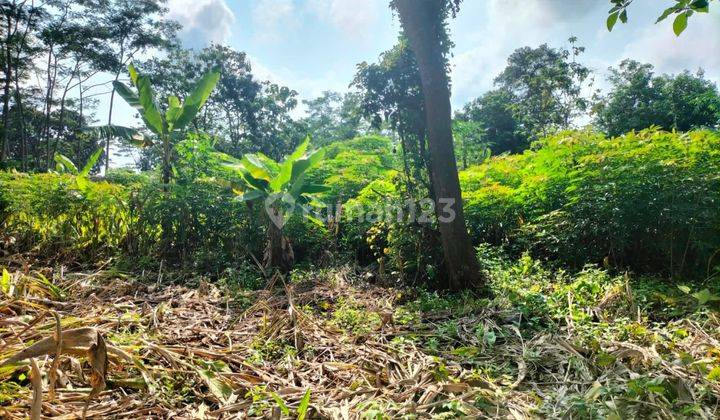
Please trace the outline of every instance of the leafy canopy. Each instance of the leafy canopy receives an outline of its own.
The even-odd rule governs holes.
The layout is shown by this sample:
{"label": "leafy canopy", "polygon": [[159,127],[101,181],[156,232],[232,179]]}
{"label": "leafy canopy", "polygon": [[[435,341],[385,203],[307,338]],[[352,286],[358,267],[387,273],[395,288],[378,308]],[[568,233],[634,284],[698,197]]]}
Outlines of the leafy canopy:
{"label": "leafy canopy", "polygon": [[231,166],[239,171],[246,184],[245,188],[238,190],[240,201],[253,201],[261,199],[269,199],[292,206],[294,203],[307,204],[311,203],[311,195],[330,190],[324,185],[310,183],[306,181],[307,171],[316,166],[323,160],[325,153],[324,149],[309,151],[310,137],[308,136],[285,160],[279,163],[260,153],[256,154],[248,154]]}
{"label": "leafy canopy", "polygon": [[139,74],[134,65],[130,64],[128,68],[132,85],[137,88],[137,93],[120,81],[114,81],[113,85],[116,91],[127,103],[138,111],[146,126],[153,133],[162,137],[167,136],[171,133],[185,129],[193,120],[206,102],[220,78],[220,73],[217,69],[206,73],[196,84],[190,95],[183,102],[176,96],[170,94],[167,98],[167,107],[163,116],[161,109],[155,99],[149,76]]}
{"label": "leafy canopy", "polygon": [[[656,23],[663,21],[674,14],[673,27],[674,32],[678,37],[688,27],[688,19],[696,13],[708,13],[711,0],[674,0],[675,4],[665,9],[663,13],[658,18]],[[628,14],[627,10],[634,0],[609,0],[613,6],[609,11],[607,22],[608,30],[612,31],[618,21],[626,24],[628,20]]]}

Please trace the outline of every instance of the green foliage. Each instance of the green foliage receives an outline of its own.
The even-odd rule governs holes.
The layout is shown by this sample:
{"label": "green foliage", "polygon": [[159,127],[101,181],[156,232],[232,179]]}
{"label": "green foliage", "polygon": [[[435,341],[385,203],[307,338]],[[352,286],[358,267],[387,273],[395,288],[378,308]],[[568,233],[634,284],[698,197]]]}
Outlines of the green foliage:
{"label": "green foliage", "polygon": [[500,90],[508,93],[512,98],[511,110],[518,123],[517,129],[524,138],[534,139],[551,134],[559,129],[570,129],[573,118],[586,110],[588,103],[581,93],[585,82],[590,74],[590,70],[576,60],[586,49],[576,45],[577,38],[572,37],[568,40],[572,46],[571,50],[551,48],[546,43],[536,48],[525,47],[515,50],[508,59],[508,66],[495,78],[495,84]]}
{"label": "green foliage", "polygon": [[[662,14],[658,17],[656,23],[663,21],[669,17],[674,16],[672,27],[675,34],[678,36],[684,32],[688,25],[688,18],[697,13],[708,13],[710,4],[714,0],[672,0],[676,3],[665,9]],[[619,20],[623,23],[627,23],[628,19],[628,14],[627,9],[634,0],[609,0],[613,7],[608,11],[607,28],[611,32]]]}
{"label": "green foliage", "polygon": [[336,326],[354,335],[365,335],[380,327],[381,323],[381,319],[377,313],[370,310],[362,305],[361,303],[350,300],[341,300],[336,305],[332,314],[331,323]]}
{"label": "green foliage", "polygon": [[711,130],[678,134],[649,130],[611,139],[588,131],[562,133],[542,140],[537,149],[518,156],[497,157],[484,164],[461,173],[468,221],[474,240],[508,246],[512,250],[530,250],[536,255],[559,260],[576,267],[592,262],[631,268],[638,271],[702,277],[713,273],[717,262],[711,258],[720,246],[720,236],[715,221],[720,215],[717,209],[720,187],[719,135]]}
{"label": "green foliage", "polygon": [[112,255],[119,249],[133,221],[128,205],[129,195],[125,188],[105,182],[85,182],[80,192],[76,176],[59,174],[43,174],[31,175],[15,173],[0,173],[0,197],[3,233],[15,238],[15,247],[19,250],[32,250],[46,256],[62,256],[68,261],[93,262],[102,257]]}
{"label": "green foliage", "polygon": [[520,122],[513,111],[515,100],[512,94],[503,89],[496,89],[488,92],[468,103],[463,108],[456,116],[455,121],[466,121],[475,123],[484,129],[484,140],[490,148],[493,154],[499,154],[507,152],[518,153],[526,149],[529,145],[529,139],[520,132]]}
{"label": "green foliage", "polygon": [[118,80],[113,82],[114,89],[129,105],[137,110],[149,130],[160,138],[162,148],[163,164],[163,181],[166,185],[169,181],[173,139],[190,124],[208,99],[220,78],[220,74],[218,70],[211,71],[202,76],[197,82],[189,95],[181,102],[177,96],[171,95],[167,97],[167,105],[165,113],[161,113],[161,107],[155,102],[154,94],[149,76],[138,73],[131,63],[128,68],[132,84],[137,88],[137,93]]}
{"label": "green foliage", "polygon": [[485,140],[485,129],[478,121],[465,121],[457,119],[453,121],[453,137],[456,154],[459,165],[462,169],[466,169],[470,165],[477,165],[490,156],[490,146]]}
{"label": "green foliage", "polygon": [[343,95],[337,92],[325,91],[318,98],[303,101],[307,108],[308,116],[304,119],[308,132],[312,132],[315,143],[320,146],[324,146],[333,142],[353,139],[363,132],[367,132],[368,125],[364,123],[360,105],[360,95],[354,92],[350,92]]}
{"label": "green foliage", "polygon": [[162,186],[157,178],[152,178],[137,185],[132,205],[139,218],[128,241],[133,245],[132,254],[142,259],[148,257],[157,264],[162,259],[171,264],[218,276],[227,268],[236,267],[249,257],[249,252],[258,255],[261,251],[258,245],[262,232],[254,221],[259,220],[260,214],[234,199],[231,184],[240,182],[239,178],[223,165],[224,156],[216,152],[209,137],[201,135],[189,135],[187,139],[176,145],[177,157],[174,176],[176,182],[168,186]]}
{"label": "green foliage", "polygon": [[311,195],[328,191],[326,186],[306,182],[306,172],[319,164],[324,158],[325,150],[308,151],[311,139],[307,137],[295,150],[280,163],[276,162],[262,154],[249,154],[227,167],[235,169],[244,181],[244,185],[240,186],[238,199],[243,202],[267,200],[279,211],[282,218],[303,209],[296,204],[306,205],[311,202]]}
{"label": "green foliage", "polygon": [[720,121],[720,95],[715,85],[706,79],[701,71],[696,74],[692,74],[686,71],[676,75],[654,75],[652,65],[630,60],[624,60],[617,69],[612,69],[608,79],[613,86],[606,96],[596,97],[593,108],[596,125],[612,136],[622,135],[627,132],[657,126],[663,129],[684,131],[704,127],[716,127]]}
{"label": "green foliage", "polygon": [[373,181],[384,177],[391,171],[397,168],[397,160],[391,140],[385,137],[377,136],[364,136],[350,140],[333,143],[325,147],[325,158],[319,165],[308,172],[308,181],[318,184],[323,184],[329,186],[329,191],[319,194],[317,198],[329,204],[343,203],[349,199],[357,196],[360,191]]}

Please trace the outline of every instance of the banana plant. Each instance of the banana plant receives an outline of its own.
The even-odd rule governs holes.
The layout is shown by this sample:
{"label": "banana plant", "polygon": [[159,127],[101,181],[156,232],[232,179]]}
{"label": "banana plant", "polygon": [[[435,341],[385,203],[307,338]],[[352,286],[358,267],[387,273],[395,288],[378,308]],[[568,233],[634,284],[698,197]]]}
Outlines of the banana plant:
{"label": "banana plant", "polygon": [[89,180],[89,175],[92,169],[95,165],[104,151],[104,148],[100,147],[92,154],[81,170],[78,170],[77,166],[67,157],[61,154],[56,152],[54,156],[54,160],[56,164],[55,172],[62,173],[67,173],[75,176],[74,178],[76,189],[83,193],[87,191]]}
{"label": "banana plant", "polygon": [[294,214],[302,212],[303,216],[316,223],[322,224],[322,222],[312,217],[305,211],[309,205],[314,204],[313,195],[330,190],[325,186],[306,182],[306,172],[316,166],[324,157],[324,149],[309,151],[310,140],[309,135],[285,160],[279,163],[262,154],[247,154],[230,166],[238,171],[244,182],[244,186],[235,190],[239,200],[250,203],[262,201],[264,205],[268,236],[264,256],[264,266],[271,268],[276,268],[283,272],[290,271],[294,262],[294,253],[290,242],[284,234],[283,228],[288,219]]}
{"label": "banana plant", "polygon": [[94,126],[85,128],[83,131],[89,134],[94,135],[99,139],[109,137],[119,139],[134,146],[142,148],[153,145],[152,141],[139,130],[134,128],[116,125],[105,125],[101,126]]}
{"label": "banana plant", "polygon": [[201,77],[190,94],[182,101],[176,96],[171,95],[167,99],[167,108],[163,114],[155,99],[150,79],[147,75],[141,75],[131,63],[128,67],[131,83],[137,89],[137,93],[120,81],[114,81],[113,85],[116,92],[131,106],[138,111],[148,130],[157,135],[161,142],[163,159],[162,172],[163,184],[167,186],[170,182],[173,139],[188,127],[205,104],[220,78],[220,72],[216,70],[211,71]]}

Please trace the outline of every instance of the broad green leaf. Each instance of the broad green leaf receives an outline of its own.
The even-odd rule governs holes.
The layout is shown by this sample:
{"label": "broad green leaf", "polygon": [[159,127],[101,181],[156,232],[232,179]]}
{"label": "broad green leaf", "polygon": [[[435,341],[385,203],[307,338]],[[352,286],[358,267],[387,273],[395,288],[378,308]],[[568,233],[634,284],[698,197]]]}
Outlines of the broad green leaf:
{"label": "broad green leaf", "polygon": [[66,172],[74,175],[78,175],[78,170],[76,166],[70,159],[65,156],[61,154],[56,152],[54,156],[54,160],[56,163],[56,168],[58,172]]}
{"label": "broad green leaf", "polygon": [[300,143],[294,151],[288,158],[287,160],[289,160],[293,162],[299,159],[306,154],[310,141],[310,137],[308,134],[304,140],[304,141]]}
{"label": "broad green leaf", "polygon": [[0,279],[0,289],[5,295],[9,295],[10,294],[11,282],[11,277],[7,269],[3,268],[2,272],[2,276]]}
{"label": "broad green leaf", "polygon": [[188,125],[192,121],[208,99],[214,89],[220,78],[220,74],[219,70],[213,70],[202,77],[196,85],[193,92],[185,99],[181,113],[175,122],[174,127],[176,129],[182,129]]}
{"label": "broad green leaf", "polygon": [[134,65],[131,62],[128,67],[128,70],[131,82],[134,86],[137,86],[137,80],[139,76],[139,74],[137,70]]}
{"label": "broad green leaf", "polygon": [[82,192],[86,192],[89,185],[89,179],[83,176],[79,176],[75,178],[75,183],[77,190],[81,191]]}
{"label": "broad green leaf", "polygon": [[244,181],[249,185],[256,189],[263,191],[269,191],[269,182],[265,179],[260,179],[256,178],[251,174],[244,170],[240,172]]}
{"label": "broad green leaf", "polygon": [[79,176],[83,177],[87,177],[94,166],[97,162],[104,151],[104,147],[99,147],[90,157],[83,168],[79,173]]}
{"label": "broad green leaf", "polygon": [[311,222],[319,227],[324,228],[326,227],[323,221],[312,216],[308,215],[306,215],[307,220]]}
{"label": "broad green leaf", "polygon": [[168,129],[171,130],[174,128],[176,122],[182,111],[182,107],[179,98],[176,96],[168,96],[168,108],[166,112],[166,120],[168,125]]}
{"label": "broad green leaf", "polygon": [[300,194],[314,194],[318,193],[327,192],[333,189],[329,186],[318,184],[304,184],[300,190]]}
{"label": "broad green leaf", "polygon": [[683,292],[687,294],[690,294],[691,290],[689,286],[683,285],[678,285],[677,287]]}
{"label": "broad green leaf", "polygon": [[618,20],[619,14],[619,12],[615,11],[617,12],[612,13],[608,16],[606,24],[609,31],[612,31]]}
{"label": "broad green leaf", "polygon": [[288,158],[281,166],[278,175],[270,181],[270,186],[273,192],[277,192],[281,190],[283,186],[287,184],[290,181],[292,169],[292,163]]}
{"label": "broad green leaf", "polygon": [[310,388],[308,388],[299,404],[297,411],[297,420],[303,420],[306,418],[309,407],[311,392]]}
{"label": "broad green leaf", "polygon": [[270,184],[273,191],[280,191],[284,185],[286,185],[291,179],[293,164],[305,154],[309,145],[310,138],[308,135],[303,142],[298,146],[292,154],[288,156],[280,166],[279,173]]}
{"label": "broad green leaf", "polygon": [[162,121],[159,126],[160,130],[158,130],[157,120],[155,123],[151,123],[146,117],[146,113],[140,99],[137,94],[121,82],[114,81],[113,84],[115,90],[128,104],[139,112],[148,129],[159,135],[162,135]]}
{"label": "broad green leaf", "polygon": [[294,180],[289,192],[290,195],[297,200],[299,199],[302,193],[302,190],[306,184],[305,179],[306,181],[306,177],[304,173],[301,176]]}
{"label": "broad green leaf", "polygon": [[656,23],[658,23],[664,20],[673,13],[677,11],[677,7],[673,6],[664,10],[664,12],[660,15],[656,21]]}
{"label": "broad green leaf", "polygon": [[146,124],[152,131],[158,134],[162,134],[165,132],[163,119],[154,100],[154,96],[149,77],[143,75],[138,77],[137,84],[139,94],[139,98],[141,106],[141,115]]}
{"label": "broad green leaf", "polygon": [[241,162],[247,171],[254,177],[260,179],[264,179],[270,183],[271,177],[267,168],[260,159],[256,156],[252,154],[247,154],[242,157]]}
{"label": "broad green leaf", "polygon": [[709,302],[714,301],[720,301],[720,297],[711,293],[708,288],[694,293],[691,296],[695,297],[700,305],[704,305]]}
{"label": "broad green leaf", "polygon": [[104,126],[99,126],[86,128],[84,131],[95,134],[96,136],[103,137],[114,137],[132,144],[139,147],[144,147],[152,144],[152,142],[136,129],[117,125],[106,125]]}
{"label": "broad green leaf", "polygon": [[293,163],[291,178],[291,182],[295,180],[320,162],[321,162],[324,157],[325,153],[324,149],[320,149],[311,154],[304,159],[300,159]]}
{"label": "broad green leaf", "polygon": [[134,92],[128,87],[124,83],[117,81],[113,81],[113,86],[115,91],[120,96],[132,107],[139,111],[143,108],[140,102],[139,98],[135,92]]}
{"label": "broad green leaf", "polygon": [[252,190],[248,191],[237,197],[238,201],[245,202],[252,201],[265,197],[267,194],[263,191],[259,190],[255,189],[257,190]]}
{"label": "broad green leaf", "polygon": [[687,12],[685,12],[678,14],[678,15],[675,19],[673,25],[673,29],[676,35],[678,36],[687,28],[688,20],[688,16]]}

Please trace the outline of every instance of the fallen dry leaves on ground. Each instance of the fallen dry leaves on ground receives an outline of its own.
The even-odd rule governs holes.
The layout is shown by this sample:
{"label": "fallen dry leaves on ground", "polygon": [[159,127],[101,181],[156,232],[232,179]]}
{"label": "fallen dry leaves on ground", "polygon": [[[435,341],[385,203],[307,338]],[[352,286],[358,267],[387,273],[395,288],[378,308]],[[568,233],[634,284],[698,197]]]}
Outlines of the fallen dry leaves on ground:
{"label": "fallen dry leaves on ground", "polygon": [[[512,322],[513,314],[490,309],[474,309],[465,313],[429,312],[406,324],[396,323],[399,291],[365,284],[357,273],[346,267],[333,271],[331,276],[312,277],[291,285],[277,275],[265,290],[230,297],[202,280],[197,288],[144,284],[113,272],[61,273],[51,282],[39,273],[8,272],[10,284],[0,304],[0,370],[0,377],[8,385],[0,390],[0,416],[11,419],[44,416],[61,419],[88,418],[239,418],[248,416],[326,418],[392,417],[425,418],[444,413],[479,418],[561,417],[567,413],[567,399],[576,394],[591,402],[606,384],[621,385],[648,369],[672,379],[681,397],[693,402],[697,382],[719,396],[720,387],[688,367],[669,362],[653,347],[624,342],[605,342],[601,351],[614,356],[615,362],[601,369],[589,352],[575,345],[570,337],[543,333],[527,337]],[[363,307],[362,317],[372,315],[379,321],[369,330],[356,335],[339,327],[329,319],[339,302],[350,300]],[[702,359],[711,348],[719,348],[716,319],[713,325],[700,326],[688,321],[689,336],[681,350]],[[451,318],[456,331],[449,350],[429,351],[418,344],[425,337],[438,335],[437,327]],[[494,346],[488,348],[474,332],[479,324],[508,333]],[[673,418],[665,403],[649,397],[638,403],[659,418]],[[718,408],[701,407],[700,417],[715,418]],[[491,375],[477,366],[495,367],[504,374]]]}

